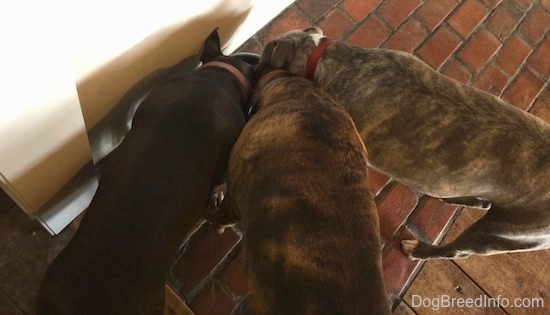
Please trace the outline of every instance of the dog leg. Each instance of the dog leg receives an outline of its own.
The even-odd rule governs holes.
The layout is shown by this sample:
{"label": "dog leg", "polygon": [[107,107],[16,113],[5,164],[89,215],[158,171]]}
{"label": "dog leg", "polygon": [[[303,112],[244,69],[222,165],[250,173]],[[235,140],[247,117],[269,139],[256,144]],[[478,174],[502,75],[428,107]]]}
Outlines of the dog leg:
{"label": "dog leg", "polygon": [[241,220],[240,214],[231,198],[227,196],[227,186],[225,182],[223,184],[216,186],[213,190],[205,215],[206,219],[211,223],[218,234],[222,234],[225,230],[225,228],[235,225]]}
{"label": "dog leg", "polygon": [[524,251],[547,248],[548,244],[544,237],[532,237],[524,236],[528,233],[514,234],[510,234],[512,224],[501,219],[495,221],[495,216],[490,212],[466,229],[453,241],[445,245],[435,246],[416,240],[402,240],[402,248],[404,252],[409,258],[414,260],[425,259],[455,259],[466,258],[472,255],[491,255],[516,251]]}
{"label": "dog leg", "polygon": [[485,210],[489,210],[491,207],[491,202],[488,200],[476,197],[459,197],[455,198],[441,198],[439,199],[447,203],[460,206],[464,206]]}

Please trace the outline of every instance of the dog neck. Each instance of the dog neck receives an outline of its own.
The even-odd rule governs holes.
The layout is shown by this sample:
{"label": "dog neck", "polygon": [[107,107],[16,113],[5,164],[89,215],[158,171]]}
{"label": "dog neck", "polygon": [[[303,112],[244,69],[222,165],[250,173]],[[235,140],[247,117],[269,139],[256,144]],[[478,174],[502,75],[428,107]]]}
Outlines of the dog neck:
{"label": "dog neck", "polygon": [[291,74],[285,70],[281,69],[277,69],[270,71],[263,75],[261,77],[258,82],[256,86],[256,91],[261,91],[271,84],[285,77],[291,76]]}
{"label": "dog neck", "polygon": [[314,48],[307,61],[305,74],[304,76],[308,79],[313,81],[316,68],[319,61],[321,57],[327,48],[334,43],[334,40],[327,38],[327,39]]}
{"label": "dog neck", "polygon": [[238,82],[244,97],[247,98],[248,93],[249,89],[249,85],[247,80],[243,74],[235,67],[227,63],[222,62],[218,61],[211,61],[201,66],[201,69],[209,67],[216,67],[224,69],[228,71],[236,78]]}
{"label": "dog neck", "polygon": [[269,72],[263,75],[258,82],[255,89],[255,95],[254,99],[250,104],[246,112],[247,119],[249,119],[256,113],[258,109],[259,95],[263,90],[272,84],[277,82],[287,77],[291,76],[291,74],[285,70],[280,69],[276,69]]}

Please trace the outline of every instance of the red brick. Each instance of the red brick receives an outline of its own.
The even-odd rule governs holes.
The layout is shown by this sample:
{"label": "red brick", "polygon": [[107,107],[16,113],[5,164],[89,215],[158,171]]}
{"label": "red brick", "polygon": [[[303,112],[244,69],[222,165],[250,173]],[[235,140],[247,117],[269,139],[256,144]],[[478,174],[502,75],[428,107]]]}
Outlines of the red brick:
{"label": "red brick", "polygon": [[547,88],[540,94],[533,106],[530,112],[540,118],[550,123],[550,88]]}
{"label": "red brick", "polygon": [[508,39],[501,50],[499,55],[496,60],[496,63],[510,76],[514,75],[519,68],[523,63],[532,50],[529,44],[523,40],[520,36],[514,35]]}
{"label": "red brick", "polygon": [[550,38],[546,38],[543,43],[539,46],[530,59],[529,62],[533,67],[535,69],[542,74],[546,76],[550,76]]}
{"label": "red brick", "polygon": [[550,26],[550,13],[546,12],[541,6],[537,6],[531,10],[528,16],[520,28],[521,31],[525,36],[531,43],[537,43],[544,35]]}
{"label": "red brick", "polygon": [[378,194],[386,185],[390,179],[387,175],[381,173],[369,167],[368,170],[368,176],[369,187],[371,191],[374,195],[378,195]]}
{"label": "red brick", "polygon": [[323,30],[324,34],[332,38],[339,38],[354,25],[345,14],[340,10],[336,9],[327,16],[324,20],[320,22],[318,26]]}
{"label": "red brick", "polygon": [[469,42],[468,41],[458,54],[458,58],[468,67],[475,72],[478,72],[481,67],[491,58],[502,45],[500,41],[493,35],[485,29],[482,29],[473,36]]}
{"label": "red brick", "polygon": [[490,17],[487,22],[486,27],[498,38],[502,40],[508,37],[512,31],[518,23],[520,19],[523,15],[523,12],[512,2],[508,1],[500,5]]}
{"label": "red brick", "polygon": [[419,24],[416,20],[411,19],[401,26],[383,46],[385,48],[398,50],[412,53],[416,48],[420,45],[427,35],[423,28]]}
{"label": "red brick", "polygon": [[483,20],[489,12],[487,8],[481,3],[477,0],[468,0],[462,4],[456,12],[452,15],[448,21],[449,25],[450,25],[464,38],[468,37],[473,31]]}
{"label": "red brick", "polygon": [[375,16],[371,15],[366,21],[361,24],[359,28],[352,33],[346,41],[351,44],[369,48],[373,48],[378,47],[387,39],[390,33],[386,26]]}
{"label": "red brick", "polygon": [[433,243],[442,239],[442,234],[450,223],[455,214],[457,207],[441,201],[438,199],[428,197],[425,203],[416,212],[412,220],[407,225],[408,228],[420,234],[423,240]]}
{"label": "red brick", "polygon": [[462,63],[454,59],[452,59],[445,67],[442,72],[443,74],[452,78],[464,84],[468,84],[470,81],[472,77],[471,73],[468,70]]}
{"label": "red brick", "polygon": [[380,14],[383,19],[391,26],[395,28],[405,20],[411,13],[420,3],[420,0],[390,0],[388,3],[380,8]]}
{"label": "red brick", "polygon": [[413,279],[413,275],[420,262],[417,260],[411,260],[402,252],[400,241],[404,239],[415,239],[415,237],[406,230],[404,230],[391,247],[383,258],[383,273],[386,289],[391,298],[392,302],[396,302],[404,289],[408,287],[408,285]]}
{"label": "red brick", "polygon": [[338,0],[319,0],[315,1],[305,0],[298,0],[294,3],[313,21],[314,21],[322,17],[325,13],[339,2]]}
{"label": "red brick", "polygon": [[512,104],[522,109],[526,110],[533,101],[545,83],[537,77],[532,71],[526,68],[510,86],[506,90],[503,95],[503,98]]}
{"label": "red brick", "polygon": [[398,229],[408,217],[415,207],[418,201],[417,195],[408,188],[400,183],[396,183],[391,189],[387,196],[384,197],[377,205],[379,216],[381,235],[384,240],[390,240]]}
{"label": "red brick", "polygon": [[438,69],[452,54],[461,43],[461,39],[453,32],[444,26],[438,29],[420,48],[417,52],[418,56],[420,57],[435,69]]}
{"label": "red brick", "polygon": [[198,232],[197,238],[189,244],[185,253],[180,257],[172,268],[172,274],[182,283],[183,289],[188,290],[192,289],[204,278],[209,274],[212,270],[227,254],[235,245],[239,241],[240,237],[232,230],[228,228],[221,236],[216,233],[210,224],[204,224]]}
{"label": "red brick", "polygon": [[189,306],[194,313],[200,315],[204,314],[206,315],[213,314],[211,315],[224,314],[231,314],[234,307],[235,306],[233,302],[217,284],[211,282]]}
{"label": "red brick", "polygon": [[473,86],[496,95],[500,95],[502,91],[508,82],[508,77],[498,69],[492,65],[490,65],[484,69],[478,77],[473,83]]}
{"label": "red brick", "polygon": [[415,15],[420,22],[430,30],[433,31],[447,16],[456,6],[457,4],[455,0],[429,0],[416,11]]}
{"label": "red brick", "polygon": [[282,34],[288,31],[298,29],[303,29],[311,26],[311,22],[306,17],[299,13],[299,10],[289,10],[294,7],[292,6],[285,11],[279,16],[275,19],[273,23],[263,30],[258,34],[260,44],[264,45],[266,43],[276,38]]}
{"label": "red brick", "polygon": [[351,17],[356,21],[361,21],[379,5],[383,0],[346,0],[340,5],[348,14]]}

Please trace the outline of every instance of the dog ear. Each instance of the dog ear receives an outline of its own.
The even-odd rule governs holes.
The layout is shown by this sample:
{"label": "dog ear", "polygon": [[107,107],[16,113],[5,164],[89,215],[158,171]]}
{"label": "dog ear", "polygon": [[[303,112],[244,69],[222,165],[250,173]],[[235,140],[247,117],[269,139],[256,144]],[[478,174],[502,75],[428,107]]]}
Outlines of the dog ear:
{"label": "dog ear", "polygon": [[323,30],[318,27],[313,26],[308,28],[307,28],[303,30],[305,32],[309,34],[316,34],[323,35]]}
{"label": "dog ear", "polygon": [[218,32],[218,28],[215,28],[212,32],[206,39],[203,44],[203,48],[202,53],[199,59],[204,63],[211,61],[222,54],[220,46],[220,42]]}
{"label": "dog ear", "polygon": [[293,54],[295,47],[294,42],[289,39],[283,39],[279,39],[271,43],[272,49],[270,59],[271,66],[278,68],[283,68],[285,65],[288,58]]}

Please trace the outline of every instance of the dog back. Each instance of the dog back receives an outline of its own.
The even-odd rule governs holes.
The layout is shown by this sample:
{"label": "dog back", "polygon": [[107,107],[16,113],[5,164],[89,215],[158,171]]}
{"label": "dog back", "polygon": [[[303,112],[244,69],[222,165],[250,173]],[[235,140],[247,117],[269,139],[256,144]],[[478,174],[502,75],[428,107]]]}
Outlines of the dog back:
{"label": "dog back", "polygon": [[241,227],[243,231],[246,268],[248,272],[251,295],[247,308],[249,312],[263,314],[383,314],[389,313],[381,272],[381,258],[378,220],[374,201],[367,185],[367,153],[350,117],[344,109],[305,78],[286,77],[269,83],[263,78],[258,85],[260,92],[257,114],[248,122],[233,149],[229,165],[229,196],[242,217]]}

